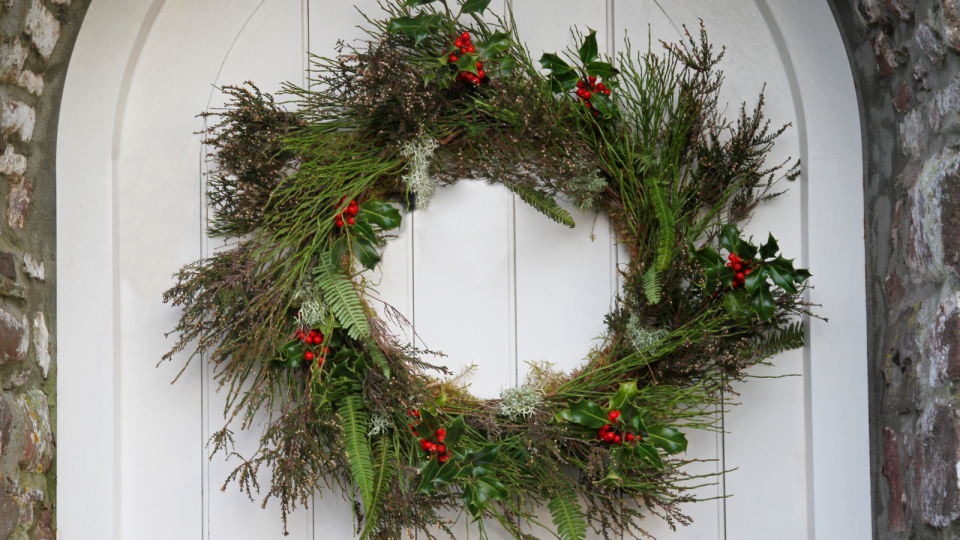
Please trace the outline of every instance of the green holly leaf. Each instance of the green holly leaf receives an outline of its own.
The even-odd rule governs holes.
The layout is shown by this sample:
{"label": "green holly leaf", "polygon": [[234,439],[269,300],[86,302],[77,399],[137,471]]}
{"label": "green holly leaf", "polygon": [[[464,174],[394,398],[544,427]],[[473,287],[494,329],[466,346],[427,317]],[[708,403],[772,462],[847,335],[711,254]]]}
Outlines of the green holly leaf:
{"label": "green holly leaf", "polygon": [[551,75],[551,91],[554,93],[563,93],[570,90],[576,86],[576,83],[579,79],[578,75],[572,71],[569,72],[555,73]]}
{"label": "green holly leaf", "polygon": [[570,72],[572,69],[564,60],[554,53],[544,53],[539,60],[542,67],[551,71],[554,75]]}
{"label": "green holly leaf", "polygon": [[739,254],[738,250],[742,242],[739,231],[735,225],[728,225],[723,226],[720,233],[719,238],[721,246],[729,252]]}
{"label": "green holly leaf", "polygon": [[639,431],[639,419],[641,414],[640,410],[628,401],[617,407],[620,412],[619,422],[628,427],[632,428],[633,432],[635,433]]}
{"label": "green holly leaf", "polygon": [[511,75],[516,67],[516,60],[512,58],[505,58],[491,63],[490,65],[491,69],[487,71],[487,75],[493,77],[502,77]]}
{"label": "green holly leaf", "polygon": [[660,455],[660,452],[651,444],[643,442],[636,445],[636,453],[640,459],[647,463],[660,469],[664,468],[664,464]]}
{"label": "green holly leaf", "polygon": [[617,110],[615,103],[607,96],[598,92],[593,92],[590,98],[590,101],[596,110],[600,112],[605,117],[616,116]]}
{"label": "green holly leaf", "polygon": [[440,466],[436,475],[430,482],[435,486],[437,486],[448,483],[458,476],[462,469],[461,465],[451,459],[450,461]]}
{"label": "green holly leaf", "polygon": [[623,461],[624,457],[625,450],[630,447],[619,446],[615,446],[611,451],[611,458],[614,465],[614,468],[618,470]]}
{"label": "green holly leaf", "polygon": [[768,267],[763,269],[765,274],[769,274],[774,283],[788,293],[795,293],[798,291],[794,286],[794,276],[780,267],[775,265],[771,265]]}
{"label": "green holly leaf", "polygon": [[748,300],[745,293],[740,290],[736,290],[725,293],[724,304],[728,313],[734,313],[746,310],[748,307]]}
{"label": "green holly leaf", "polygon": [[488,444],[479,450],[466,454],[463,459],[464,462],[477,466],[489,465],[495,461],[498,455],[500,448],[500,444]]}
{"label": "green holly leaf", "polygon": [[477,43],[475,47],[478,55],[484,59],[488,60],[492,59],[497,55],[509,49],[512,43],[509,34],[502,32],[495,32],[490,38],[485,41]]}
{"label": "green holly leaf", "polygon": [[338,268],[348,248],[347,240],[345,237],[340,237],[334,244],[331,249],[330,259]]}
{"label": "green holly leaf", "polygon": [[430,459],[427,463],[421,470],[421,480],[415,493],[428,495],[433,492],[436,486],[434,484],[434,480],[438,475],[440,467],[439,461],[436,459]]}
{"label": "green holly leaf", "polygon": [[621,477],[617,473],[611,469],[606,477],[597,482],[600,486],[611,488],[616,488],[622,486],[623,481]]}
{"label": "green holly leaf", "polygon": [[724,266],[723,258],[708,244],[705,245],[698,249],[694,249],[692,243],[690,246],[691,258],[705,268],[713,267],[717,266],[722,267]]}
{"label": "green holly leaf", "polygon": [[361,265],[369,270],[373,270],[381,260],[381,257],[375,246],[365,238],[358,237],[353,241],[354,253]]}
{"label": "green holly leaf", "polygon": [[362,218],[358,215],[353,226],[350,226],[350,230],[362,238],[366,239],[373,244],[377,244],[379,241],[373,228],[373,227],[365,217]]}
{"label": "green holly leaf", "polygon": [[794,281],[798,284],[802,284],[813,275],[806,269],[796,269],[794,272]]}
{"label": "green holly leaf", "polygon": [[416,426],[416,431],[424,438],[432,437],[435,432],[440,428],[440,423],[433,411],[426,407],[419,408],[420,416],[420,421]]}
{"label": "green holly leaf", "polygon": [[758,314],[762,321],[767,321],[776,313],[776,305],[768,287],[760,287],[753,295],[751,299],[751,309]]}
{"label": "green holly leaf", "polygon": [[481,13],[486,10],[491,1],[492,0],[466,0],[461,7],[460,12],[461,14],[474,13]]}
{"label": "green holly leaf", "polygon": [[424,12],[414,17],[400,17],[392,19],[388,25],[388,31],[393,32],[401,32],[409,39],[413,40],[416,44],[433,34],[436,29],[438,29],[442,20],[442,15],[438,13],[428,13]]}
{"label": "green holly leaf", "polygon": [[664,425],[656,425],[648,429],[649,434],[648,439],[653,445],[664,450],[669,454],[675,454],[685,451],[688,443],[684,434],[677,429]]}
{"label": "green holly leaf", "polygon": [[766,284],[767,269],[763,267],[758,267],[753,269],[751,273],[747,274],[745,280],[745,287],[748,292],[752,294],[762,285]]}
{"label": "green holly leaf", "polygon": [[585,38],[578,52],[580,59],[583,64],[589,64],[597,59],[599,50],[596,35],[596,31],[588,28],[589,33]]}
{"label": "green holly leaf", "polygon": [[619,387],[618,391],[610,401],[610,410],[620,410],[626,403],[634,398],[638,394],[638,390],[636,381],[630,381],[632,382],[621,383]]}
{"label": "green holly leaf", "polygon": [[284,364],[289,368],[295,368],[299,366],[303,360],[303,356],[305,351],[303,344],[298,340],[291,340],[282,346],[280,350],[280,355]]}
{"label": "green holly leaf", "polygon": [[607,80],[618,75],[619,71],[611,64],[607,62],[592,61],[584,65],[588,75],[595,76],[604,80],[606,87]]}
{"label": "green holly leaf", "polygon": [[609,422],[607,413],[595,403],[582,400],[570,404],[570,416],[574,422],[592,429],[598,429]]}
{"label": "green holly leaf", "polygon": [[398,228],[402,222],[402,217],[397,209],[388,203],[375,199],[370,199],[359,205],[360,211],[358,218],[362,215],[365,220],[378,226],[383,230],[388,230]]}
{"label": "green holly leaf", "polygon": [[[446,433],[444,441],[444,444],[451,448],[457,445],[465,432],[465,424],[463,415],[460,415],[454,418],[446,429]],[[431,433],[436,432],[435,428]]]}
{"label": "green holly leaf", "polygon": [[768,242],[759,248],[759,253],[760,257],[764,259],[768,259],[774,257],[779,250],[779,248],[776,239],[772,235],[772,233],[769,233]]}
{"label": "green holly leaf", "polygon": [[431,3],[436,0],[406,0],[404,5],[410,7],[415,7]]}
{"label": "green holly leaf", "polygon": [[469,53],[460,57],[454,64],[458,69],[460,71],[468,71],[474,74],[479,74],[476,65],[478,59],[478,55]]}

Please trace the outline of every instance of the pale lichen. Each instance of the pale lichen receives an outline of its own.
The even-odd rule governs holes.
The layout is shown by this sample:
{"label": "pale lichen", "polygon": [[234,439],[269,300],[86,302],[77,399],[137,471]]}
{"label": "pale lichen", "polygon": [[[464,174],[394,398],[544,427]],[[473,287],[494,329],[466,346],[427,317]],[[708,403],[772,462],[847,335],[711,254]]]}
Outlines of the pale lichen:
{"label": "pale lichen", "polygon": [[381,413],[374,413],[369,420],[370,432],[369,430],[368,436],[375,436],[385,434],[392,428],[392,426],[387,416]]}
{"label": "pale lichen", "polygon": [[509,388],[501,390],[500,399],[500,405],[499,414],[512,420],[516,420],[521,417],[528,418],[536,413],[537,407],[542,403],[544,392],[538,388],[528,387],[523,387],[519,388]]}
{"label": "pale lichen", "polygon": [[417,210],[427,210],[430,198],[436,189],[436,182],[429,172],[431,160],[435,150],[440,146],[435,139],[428,137],[423,137],[403,143],[401,150],[401,156],[409,159],[409,173],[402,177],[409,190],[417,194]]}

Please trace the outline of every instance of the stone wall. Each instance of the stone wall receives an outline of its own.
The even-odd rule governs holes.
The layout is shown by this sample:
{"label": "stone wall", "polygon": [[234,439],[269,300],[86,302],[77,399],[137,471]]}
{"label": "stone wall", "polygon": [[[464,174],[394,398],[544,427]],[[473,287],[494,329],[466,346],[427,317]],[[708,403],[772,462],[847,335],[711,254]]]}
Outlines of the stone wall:
{"label": "stone wall", "polygon": [[0,200],[0,313],[0,539],[50,539],[56,537],[56,488],[54,460],[56,449],[56,262],[55,181],[56,133],[62,89],[71,49],[90,0],[0,0],[0,177],[0,192],[7,200]]}
{"label": "stone wall", "polygon": [[960,326],[960,75],[960,0],[831,0],[850,54],[860,101],[864,147],[871,422],[874,537],[880,539],[955,539],[960,532],[960,478],[960,385]]}

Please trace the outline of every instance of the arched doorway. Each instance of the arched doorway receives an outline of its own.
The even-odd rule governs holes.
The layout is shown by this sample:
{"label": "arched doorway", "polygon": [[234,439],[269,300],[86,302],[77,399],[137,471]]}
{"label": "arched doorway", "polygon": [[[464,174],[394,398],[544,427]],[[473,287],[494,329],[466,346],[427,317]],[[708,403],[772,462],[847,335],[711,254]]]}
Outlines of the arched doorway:
{"label": "arched doorway", "polygon": [[[205,460],[204,442],[220,420],[220,406],[205,369],[195,362],[176,386],[167,385],[181,366],[153,366],[168,344],[162,337],[177,316],[159,301],[173,271],[215,248],[202,236],[201,152],[196,114],[218,103],[211,86],[254,80],[270,92],[283,80],[303,81],[307,50],[328,55],[336,38],[360,37],[354,26],[362,22],[350,3],[315,0],[94,0],[76,45],[63,98],[58,151],[60,378],[59,524],[64,534],[95,538],[267,538],[280,535],[277,509],[261,510],[238,493],[218,491],[229,465]],[[700,437],[697,457],[720,460],[705,467],[736,469],[703,496],[734,495],[690,508],[697,524],[670,535],[662,524],[649,526],[660,538],[868,538],[869,524],[860,136],[855,97],[843,46],[826,3],[738,0],[680,3],[642,1],[540,2],[513,0],[521,36],[533,51],[558,49],[570,24],[590,25],[604,35],[608,50],[619,48],[624,29],[641,45],[648,26],[654,39],[677,40],[680,25],[703,18],[715,43],[728,46],[726,99],[734,106],[754,99],[765,82],[772,123],[794,123],[778,152],[804,159],[804,175],[787,196],[759,213],[751,232],[771,231],[816,274],[810,299],[832,323],[812,322],[807,347],[757,375],[803,374],[744,385],[741,406],[725,418],[728,438]],[[523,215],[508,199],[485,190],[488,206],[503,212],[515,226],[490,245],[507,271],[480,287],[503,296],[488,309],[508,312],[499,330],[509,376],[501,384],[515,383],[529,351],[544,349],[535,325],[523,326],[523,278],[543,270],[523,260],[525,238],[546,233],[525,226]],[[329,497],[292,520],[291,534],[308,538],[349,537],[349,508]],[[615,252],[606,243],[585,243],[575,234],[557,241],[602,254],[599,264],[564,270],[599,286],[591,297],[602,300],[584,311],[599,322],[614,282]],[[430,275],[402,272],[407,263],[431,254],[398,243],[393,292]],[[430,299],[411,293],[408,308],[430,313]],[[441,240],[414,229],[407,235],[423,246]],[[440,323],[421,319],[424,330]]]}

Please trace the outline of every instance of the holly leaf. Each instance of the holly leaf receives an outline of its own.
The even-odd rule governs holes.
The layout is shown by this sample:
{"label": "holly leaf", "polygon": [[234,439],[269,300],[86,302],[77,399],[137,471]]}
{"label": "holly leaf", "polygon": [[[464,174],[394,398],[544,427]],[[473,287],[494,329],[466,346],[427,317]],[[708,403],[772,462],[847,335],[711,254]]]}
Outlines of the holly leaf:
{"label": "holly leaf", "polygon": [[399,211],[391,205],[385,202],[375,199],[371,199],[366,201],[359,206],[362,215],[364,219],[378,226],[383,230],[388,230],[400,227],[402,219]]}
{"label": "holly leaf", "polygon": [[485,59],[491,59],[500,53],[509,49],[511,42],[509,34],[501,32],[496,32],[486,41],[478,43],[475,47],[478,55]]}
{"label": "holly leaf", "polygon": [[424,12],[414,17],[400,17],[392,19],[388,25],[388,31],[393,32],[401,32],[409,39],[413,40],[417,44],[424,39],[434,33],[434,30],[438,29],[443,16],[438,13],[428,13]]}
{"label": "holly leaf", "polygon": [[661,448],[669,454],[675,454],[685,451],[688,443],[684,434],[677,429],[664,425],[658,425],[648,428],[650,442],[656,447]]}
{"label": "holly leaf", "polygon": [[562,59],[554,53],[544,53],[539,60],[542,67],[551,71],[555,75],[562,73],[570,72],[572,68]]}
{"label": "holly leaf", "polygon": [[698,249],[694,249],[691,244],[691,257],[703,267],[718,266],[716,265],[723,266],[723,258],[708,244],[707,244]]}
{"label": "holly leaf", "polygon": [[609,79],[619,74],[619,71],[611,64],[607,62],[591,61],[584,66],[588,74],[603,79],[605,83]]}
{"label": "holly leaf", "polygon": [[577,423],[592,429],[598,429],[610,422],[607,413],[595,403],[582,400],[578,401],[570,404],[570,417]]}
{"label": "holly leaf", "polygon": [[463,416],[461,415],[454,418],[446,429],[446,435],[443,443],[449,447],[453,447],[457,445],[465,432],[465,424]]}
{"label": "holly leaf", "polygon": [[742,242],[739,231],[735,225],[723,225],[719,236],[719,240],[722,247],[731,253],[739,254],[739,249]]}
{"label": "holly leaf", "polygon": [[771,265],[768,267],[763,269],[766,274],[768,274],[775,284],[784,290],[789,293],[794,293],[798,291],[794,286],[794,277],[782,268],[775,265]]}
{"label": "holly leaf", "polygon": [[608,475],[602,479],[597,483],[603,487],[614,488],[618,487],[622,485],[622,479],[616,472],[611,469],[608,473]]}
{"label": "holly leaf", "polygon": [[590,101],[596,110],[606,117],[613,116],[616,114],[617,110],[615,103],[607,96],[598,92],[593,92],[590,98]]}
{"label": "holly leaf", "polygon": [[748,307],[748,300],[745,293],[742,291],[736,290],[725,293],[724,304],[728,313],[734,313],[746,310]]}
{"label": "holly leaf", "polygon": [[773,258],[779,250],[779,248],[776,240],[770,232],[767,243],[763,245],[759,248],[759,255],[764,259]]}
{"label": "holly leaf", "polygon": [[304,345],[298,340],[291,340],[282,346],[280,350],[281,356],[285,365],[289,368],[294,368],[298,367],[303,359],[304,352]]}
{"label": "holly leaf", "polygon": [[460,57],[454,64],[458,69],[460,71],[468,71],[474,74],[478,74],[476,64],[478,60],[478,55],[469,53]]}
{"label": "holly leaf", "polygon": [[638,390],[636,381],[630,381],[632,382],[621,383],[619,387],[618,391],[610,401],[610,410],[618,410],[631,400],[638,394]]}
{"label": "holly leaf", "polygon": [[355,224],[351,227],[352,231],[356,233],[361,237],[366,239],[373,244],[377,244],[379,241],[374,231],[373,227],[366,218],[361,218],[359,215],[355,220]]}
{"label": "holly leaf", "polygon": [[562,93],[570,90],[575,87],[579,77],[574,71],[567,71],[569,72],[555,73],[551,74],[551,91],[554,93]]}
{"label": "holly leaf", "polygon": [[458,476],[462,468],[457,462],[451,460],[440,466],[436,475],[430,482],[436,486],[443,484],[448,483],[456,477]]}
{"label": "holly leaf", "polygon": [[489,70],[487,74],[488,76],[499,77],[507,76],[513,73],[516,66],[516,60],[512,58],[504,58],[504,59],[496,61],[491,64],[491,70]]}
{"label": "holly leaf", "polygon": [[760,287],[753,295],[751,299],[751,309],[758,314],[763,321],[767,321],[773,316],[776,311],[776,306],[772,296],[768,287]]}
{"label": "holly leaf", "polygon": [[440,467],[439,463],[437,459],[430,459],[426,465],[421,470],[421,481],[415,493],[429,495],[435,488],[433,481],[437,477]]}
{"label": "holly leaf", "polygon": [[361,265],[369,270],[373,270],[381,260],[381,257],[374,245],[365,238],[359,237],[353,241],[354,253]]}
{"label": "holly leaf", "polygon": [[432,436],[440,426],[439,422],[435,414],[429,409],[423,406],[420,410],[420,423],[417,424],[416,429],[421,436],[426,438]]}
{"label": "holly leaf", "polygon": [[330,259],[335,266],[339,267],[342,260],[347,251],[348,247],[346,238],[342,237],[334,243],[331,249],[331,254]]}
{"label": "holly leaf", "polygon": [[491,1],[492,0],[466,0],[461,7],[460,12],[461,14],[474,13],[481,13],[486,10]]}
{"label": "holly leaf", "polygon": [[583,64],[589,64],[597,59],[599,50],[596,35],[596,31],[588,28],[590,32],[585,38],[578,52],[580,59]]}
{"label": "holly leaf", "polygon": [[660,453],[652,444],[642,442],[636,445],[636,452],[639,458],[645,462],[658,468],[662,469],[664,466]]}
{"label": "holly leaf", "polygon": [[436,0],[406,0],[405,4],[403,5],[411,7],[415,7],[431,3]]}
{"label": "holly leaf", "polygon": [[500,448],[500,444],[488,444],[479,450],[466,454],[463,460],[464,462],[478,466],[488,465],[494,462],[498,455]]}
{"label": "holly leaf", "polygon": [[756,267],[751,273],[746,275],[745,282],[745,287],[748,292],[752,294],[757,290],[757,288],[766,283],[767,271],[766,267]]}

